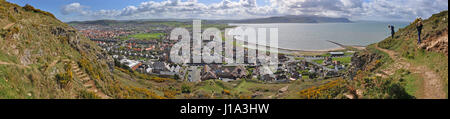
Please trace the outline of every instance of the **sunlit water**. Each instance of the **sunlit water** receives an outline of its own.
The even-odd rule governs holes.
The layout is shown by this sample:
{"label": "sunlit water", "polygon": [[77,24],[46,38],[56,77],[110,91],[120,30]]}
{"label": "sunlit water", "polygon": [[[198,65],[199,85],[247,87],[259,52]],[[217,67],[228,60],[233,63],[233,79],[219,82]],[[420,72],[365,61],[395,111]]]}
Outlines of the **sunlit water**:
{"label": "sunlit water", "polygon": [[404,27],[409,23],[403,23],[395,22],[397,23],[377,22],[356,22],[354,23],[321,23],[317,24],[307,23],[299,23],[293,24],[289,23],[265,24],[229,24],[233,26],[238,26],[260,28],[279,28],[279,38],[278,47],[286,49],[301,50],[324,50],[338,48],[340,47],[326,40],[332,41],[346,45],[366,46],[380,41],[390,36],[390,31],[387,25],[392,24],[396,26],[396,31],[400,28]]}

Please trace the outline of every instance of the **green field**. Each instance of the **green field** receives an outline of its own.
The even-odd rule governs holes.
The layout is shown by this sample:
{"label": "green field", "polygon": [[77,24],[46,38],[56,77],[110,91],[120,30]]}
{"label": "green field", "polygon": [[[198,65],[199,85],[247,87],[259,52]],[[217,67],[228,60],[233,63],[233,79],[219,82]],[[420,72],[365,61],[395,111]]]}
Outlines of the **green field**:
{"label": "green field", "polygon": [[343,64],[351,63],[351,57],[344,57],[340,58],[332,58],[333,62],[334,60],[339,61]]}
{"label": "green field", "polygon": [[325,61],[322,59],[318,60],[313,60],[313,62],[315,62],[319,64],[321,64]]}
{"label": "green field", "polygon": [[143,33],[141,34],[136,34],[128,36],[129,38],[144,39],[160,39],[162,35],[163,37],[164,33]]}

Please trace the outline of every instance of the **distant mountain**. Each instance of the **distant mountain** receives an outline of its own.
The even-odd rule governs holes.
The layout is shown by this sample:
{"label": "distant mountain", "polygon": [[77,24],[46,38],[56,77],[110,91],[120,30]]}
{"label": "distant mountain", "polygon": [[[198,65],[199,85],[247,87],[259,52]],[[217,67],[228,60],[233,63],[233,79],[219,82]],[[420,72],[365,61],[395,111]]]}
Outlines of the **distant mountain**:
{"label": "distant mountain", "polygon": [[333,18],[329,17],[313,16],[297,16],[291,15],[289,16],[272,17],[266,18],[249,19],[239,20],[208,20],[208,22],[217,23],[348,23],[353,22],[346,18]]}
{"label": "distant mountain", "polygon": [[105,25],[118,23],[121,21],[113,20],[96,20],[94,21],[76,21],[68,22],[68,24],[94,24]]}
{"label": "distant mountain", "polygon": [[[204,20],[205,22],[203,23],[212,24],[220,24],[239,23],[348,23],[353,22],[346,18],[334,18],[330,17],[312,16],[303,16],[305,15],[299,16],[290,15],[288,16],[280,16],[276,17],[260,18],[251,19],[235,20]],[[85,21],[76,21],[68,22],[68,24],[94,24],[105,25],[119,23],[132,23],[153,22],[162,22],[166,21],[181,22],[190,22],[193,20],[191,19],[141,19],[139,20],[107,20]]]}

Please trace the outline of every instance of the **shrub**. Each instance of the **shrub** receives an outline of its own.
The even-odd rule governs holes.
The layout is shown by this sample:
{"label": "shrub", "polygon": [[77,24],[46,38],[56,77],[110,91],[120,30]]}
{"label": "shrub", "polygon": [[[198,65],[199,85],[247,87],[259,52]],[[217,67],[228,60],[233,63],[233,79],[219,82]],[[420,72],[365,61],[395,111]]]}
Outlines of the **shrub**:
{"label": "shrub", "polygon": [[175,95],[178,93],[176,91],[170,90],[164,90],[164,96],[168,98],[175,98]]}
{"label": "shrub", "polygon": [[192,91],[191,87],[186,84],[183,84],[181,87],[182,93],[191,93]]}
{"label": "shrub", "polygon": [[56,77],[57,81],[61,88],[65,88],[70,85],[71,82],[73,77],[72,78],[72,73],[59,73],[61,74],[57,74]]}
{"label": "shrub", "polygon": [[344,83],[345,85],[345,81],[342,79],[338,79],[317,87],[313,86],[313,87],[303,90],[297,93],[301,96],[300,97],[308,99],[324,99],[328,98],[335,97],[340,94],[344,90],[343,87]]}
{"label": "shrub", "polygon": [[223,93],[227,95],[231,95],[231,91],[225,89],[224,88]]}
{"label": "shrub", "polygon": [[112,96],[119,99],[167,99],[164,97],[162,97],[158,95],[152,91],[148,89],[131,86],[126,86],[121,83],[122,82],[116,81],[111,84],[112,85],[107,85],[106,88],[107,92]]}
{"label": "shrub", "polygon": [[79,63],[79,64],[83,70],[84,69],[87,73],[88,75],[95,79],[102,79],[102,80],[106,79],[106,78],[105,74],[104,76],[101,69],[100,68],[96,68],[93,63],[92,63],[86,59],[84,58],[82,58]]}
{"label": "shrub", "polygon": [[12,22],[17,22],[17,21],[10,13],[8,16],[8,20]]}
{"label": "shrub", "polygon": [[405,51],[407,52],[403,53],[403,57],[410,59],[414,59],[415,55],[409,51]]}
{"label": "shrub", "polygon": [[167,78],[157,77],[152,77],[151,80],[156,82],[159,83],[165,82],[168,81],[173,81],[174,79]]}
{"label": "shrub", "polygon": [[249,95],[241,95],[240,94],[239,99],[251,99],[251,96]]}
{"label": "shrub", "polygon": [[395,41],[397,40],[390,38],[388,38],[378,43],[378,45],[380,48],[389,49],[390,49],[397,45],[398,41]]}
{"label": "shrub", "polygon": [[84,99],[101,99],[101,97],[97,96],[94,92],[90,92],[85,90],[81,91],[79,93],[79,98]]}

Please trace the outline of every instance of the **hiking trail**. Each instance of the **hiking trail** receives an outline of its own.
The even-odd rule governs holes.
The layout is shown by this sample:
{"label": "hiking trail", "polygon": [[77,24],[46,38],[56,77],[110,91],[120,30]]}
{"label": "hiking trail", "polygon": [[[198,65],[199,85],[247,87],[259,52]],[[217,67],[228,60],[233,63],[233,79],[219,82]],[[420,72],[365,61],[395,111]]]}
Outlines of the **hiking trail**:
{"label": "hiking trail", "polygon": [[[419,94],[417,98],[426,99],[444,99],[446,98],[446,94],[443,89],[443,85],[441,83],[441,77],[435,72],[427,67],[423,65],[416,66],[408,62],[403,58],[398,56],[398,53],[394,51],[385,49],[378,47],[378,43],[375,47],[377,49],[386,53],[394,60],[394,64],[391,65],[387,68],[382,71],[383,72],[387,75],[392,75],[394,74],[396,70],[402,69],[406,69],[415,74],[417,74],[424,80],[421,80],[423,86],[419,89],[422,94]],[[377,75],[381,76],[379,75],[385,76],[382,74],[377,74]]]}
{"label": "hiking trail", "polygon": [[64,61],[62,62],[70,63],[73,73],[75,73],[75,77],[82,81],[83,87],[87,88],[87,91],[95,93],[95,94],[103,99],[110,99],[110,97],[105,94],[101,91],[99,90],[95,84],[95,81],[90,78],[86,73],[79,68],[77,63],[73,61],[66,59],[65,59],[61,61]]}

